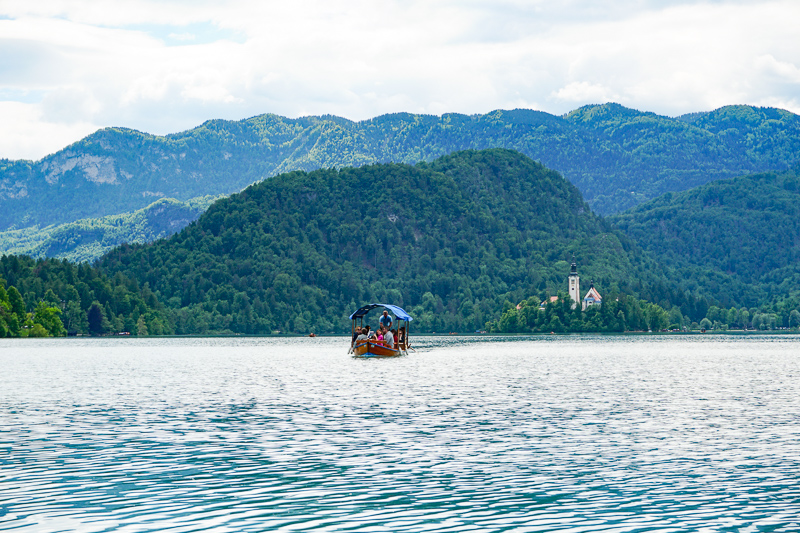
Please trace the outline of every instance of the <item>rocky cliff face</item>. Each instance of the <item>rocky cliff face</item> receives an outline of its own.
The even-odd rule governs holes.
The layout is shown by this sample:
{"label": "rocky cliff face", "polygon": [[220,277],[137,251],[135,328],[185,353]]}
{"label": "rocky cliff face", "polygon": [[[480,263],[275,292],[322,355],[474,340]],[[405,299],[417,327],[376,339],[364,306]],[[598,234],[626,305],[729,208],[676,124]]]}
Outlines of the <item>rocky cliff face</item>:
{"label": "rocky cliff face", "polygon": [[[118,176],[116,170],[114,158],[110,156],[97,156],[85,154],[77,154],[72,151],[63,151],[49,161],[44,161],[40,167],[46,182],[51,185],[56,184],[63,175],[70,171],[75,170],[83,174],[86,180],[93,183],[103,183],[112,184],[117,183]],[[125,173],[128,177],[132,177],[130,173]]]}

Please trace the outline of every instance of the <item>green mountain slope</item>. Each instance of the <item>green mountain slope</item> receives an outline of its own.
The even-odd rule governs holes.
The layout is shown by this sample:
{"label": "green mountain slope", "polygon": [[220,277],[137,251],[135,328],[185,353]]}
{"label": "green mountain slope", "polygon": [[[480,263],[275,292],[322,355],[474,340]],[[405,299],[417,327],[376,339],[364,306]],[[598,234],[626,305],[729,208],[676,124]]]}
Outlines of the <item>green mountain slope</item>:
{"label": "green mountain slope", "polygon": [[603,157],[581,166],[578,172],[566,172],[566,176],[579,187],[595,211],[604,214],[617,213],[667,192],[677,192],[717,180],[768,170],[786,171],[800,160],[800,117],[784,110],[746,106],[727,106],[708,113],[700,113],[673,119],[626,109],[616,104],[588,106],[567,114],[566,120],[590,129],[598,134],[606,147]]}
{"label": "green mountain slope", "polygon": [[183,202],[172,199],[160,199],[145,208],[133,212],[93,219],[85,219],[74,222],[41,228],[35,227],[0,232],[0,254],[27,255],[36,258],[49,257],[67,259],[74,262],[94,261],[116,246],[126,243],[144,243],[172,235],[199,217],[217,197],[206,196]]}
{"label": "green mountain slope", "polygon": [[[165,310],[151,290],[122,275],[107,276],[88,264],[78,264],[56,259],[34,259],[25,256],[1,255],[0,260],[0,336],[32,336],[57,335],[67,333],[100,335],[119,334],[160,335],[172,333],[172,323],[169,312]],[[3,287],[8,287],[7,298],[2,295]],[[37,334],[35,322],[41,323]],[[26,320],[27,313],[34,315]],[[41,330],[43,324],[49,331]],[[4,305],[3,299],[12,305]],[[33,327],[26,332],[25,327]]]}
{"label": "green mountain slope", "polygon": [[797,169],[781,173],[764,173],[715,182],[680,193],[668,194],[609,219],[674,272],[672,276],[708,295],[724,307],[737,306],[751,307],[768,303],[777,311],[779,307],[800,308],[800,178]]}
{"label": "green mountain slope", "polygon": [[328,116],[289,119],[273,115],[263,115],[236,122],[212,119],[196,129],[162,137],[121,128],[108,128],[95,133],[57,153],[36,162],[0,160],[0,229],[45,226],[143,209],[156,198],[169,197],[183,201],[193,197],[234,193],[257,181],[283,172],[390,162],[417,163],[459,150],[503,147],[516,150],[560,172],[580,190],[596,213],[616,213],[665,192],[682,190],[717,179],[766,170],[785,170],[797,162],[800,152],[800,120],[797,115],[777,109],[734,106],[681,118],[669,118],[609,104],[585,107],[561,117],[530,110],[496,111],[483,115],[446,114],[440,117],[397,113],[359,122]]}
{"label": "green mountain slope", "polygon": [[174,312],[177,333],[240,332],[341,332],[349,329],[348,314],[367,301],[389,301],[412,309],[416,331],[469,331],[483,327],[487,320],[496,318],[504,303],[563,289],[571,252],[578,255],[582,274],[604,288],[647,295],[657,287],[655,267],[590,210],[577,189],[553,171],[513,151],[496,150],[459,152],[418,166],[391,164],[287,173],[255,185],[212,205],[202,217],[174,237],[146,245],[122,246],[103,258],[99,266],[109,275],[123,273],[152,288]]}

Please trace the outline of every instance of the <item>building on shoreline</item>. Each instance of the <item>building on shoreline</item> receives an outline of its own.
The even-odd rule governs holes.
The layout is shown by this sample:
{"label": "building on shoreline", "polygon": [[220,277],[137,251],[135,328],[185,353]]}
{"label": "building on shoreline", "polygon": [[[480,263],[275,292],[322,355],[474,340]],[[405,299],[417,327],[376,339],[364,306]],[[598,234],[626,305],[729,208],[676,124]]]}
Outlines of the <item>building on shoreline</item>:
{"label": "building on shoreline", "polygon": [[580,301],[582,311],[592,306],[602,306],[602,298],[598,291],[594,288],[593,279],[590,283],[590,288],[581,301],[580,295],[580,278],[577,272],[577,266],[574,254],[568,279],[568,283],[569,295],[572,301],[572,308],[575,309]]}
{"label": "building on shoreline", "polygon": [[[571,308],[575,309],[580,302],[582,312],[591,306],[602,306],[602,297],[594,286],[593,280],[591,281],[589,290],[581,300],[580,294],[580,278],[577,272],[577,263],[573,254],[573,259],[568,277],[568,290],[569,296],[572,301]],[[543,311],[548,303],[554,303],[558,301],[559,296],[552,296],[540,302],[539,309]],[[521,305],[517,305],[517,309],[521,309]]]}
{"label": "building on shoreline", "polygon": [[569,295],[573,302],[572,305],[573,310],[577,305],[579,301],[580,297],[580,279],[577,273],[577,268],[576,261],[573,254],[573,259],[570,272],[568,279]]}
{"label": "building on shoreline", "polygon": [[598,291],[594,287],[593,280],[590,284],[590,288],[589,290],[583,299],[582,306],[582,310],[586,311],[585,310],[589,307],[594,306],[598,306],[598,307],[602,305],[602,298]]}

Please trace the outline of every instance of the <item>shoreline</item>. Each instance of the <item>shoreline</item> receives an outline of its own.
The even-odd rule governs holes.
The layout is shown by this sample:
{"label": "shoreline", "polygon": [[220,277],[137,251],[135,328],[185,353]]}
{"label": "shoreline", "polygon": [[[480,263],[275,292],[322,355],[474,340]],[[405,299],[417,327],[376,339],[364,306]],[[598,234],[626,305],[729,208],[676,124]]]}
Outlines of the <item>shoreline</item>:
{"label": "shoreline", "polygon": [[[780,330],[763,330],[691,331],[664,331],[654,332],[638,331],[616,332],[551,332],[521,333],[425,333],[415,334],[412,338],[428,337],[439,338],[457,337],[480,338],[509,337],[507,338],[555,336],[563,337],[572,336],[661,336],[689,337],[706,336],[767,336],[796,335],[800,334],[800,329],[784,329]],[[0,339],[0,343],[6,339],[78,339],[82,340],[93,339],[191,339],[214,338],[232,339],[237,338],[283,338],[290,339],[305,338],[309,339],[318,338],[349,338],[350,334],[316,334],[312,336],[306,334],[207,334],[205,335],[149,335],[145,336],[127,335],[113,335],[93,336],[89,335],[49,337],[8,337]]]}

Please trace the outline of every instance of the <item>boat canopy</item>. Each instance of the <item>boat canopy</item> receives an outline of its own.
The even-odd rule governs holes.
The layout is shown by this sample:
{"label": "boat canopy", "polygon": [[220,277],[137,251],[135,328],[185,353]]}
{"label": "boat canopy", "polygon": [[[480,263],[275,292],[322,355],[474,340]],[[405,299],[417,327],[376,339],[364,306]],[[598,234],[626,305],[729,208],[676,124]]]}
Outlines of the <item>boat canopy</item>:
{"label": "boat canopy", "polygon": [[350,316],[350,320],[364,317],[369,311],[378,307],[383,307],[390,311],[395,315],[397,319],[412,322],[412,317],[401,308],[395,305],[379,303],[373,303],[361,307]]}

